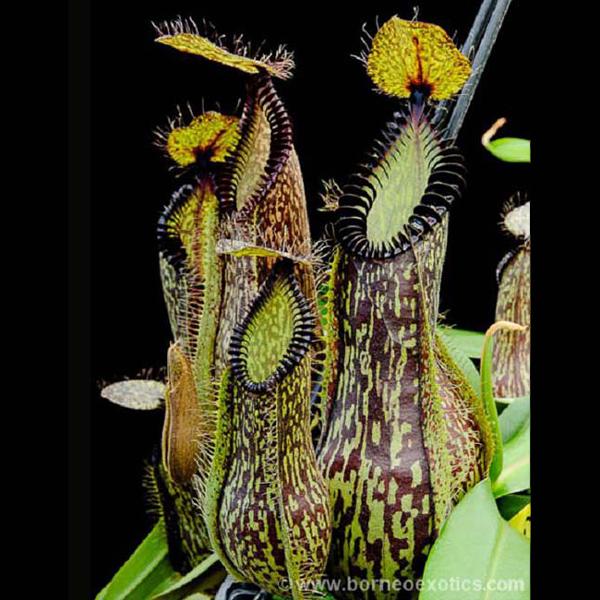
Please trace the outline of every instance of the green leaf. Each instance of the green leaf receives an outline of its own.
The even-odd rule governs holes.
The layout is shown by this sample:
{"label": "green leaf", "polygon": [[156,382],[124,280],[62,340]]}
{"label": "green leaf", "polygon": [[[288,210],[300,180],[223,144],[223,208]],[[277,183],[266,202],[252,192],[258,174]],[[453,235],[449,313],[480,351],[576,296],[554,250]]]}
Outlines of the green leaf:
{"label": "green leaf", "polygon": [[525,427],[529,427],[530,413],[530,394],[524,397],[515,399],[505,410],[500,417],[499,421],[502,434],[502,439],[505,445],[509,442]]}
{"label": "green leaf", "polygon": [[500,497],[511,493],[529,489],[530,485],[530,396],[516,400],[505,409],[499,419],[504,447],[504,462],[502,471],[493,485],[494,495]]}
{"label": "green leaf", "polygon": [[512,398],[508,397],[495,397],[495,401],[497,410],[500,417],[509,405],[510,406],[513,402],[521,400],[523,397]]}
{"label": "green leaf", "polygon": [[511,519],[526,507],[531,501],[531,496],[528,494],[510,494],[497,499],[497,503],[500,514],[504,519],[508,521]]}
{"label": "green leaf", "polygon": [[475,358],[480,359],[484,341],[484,335],[483,333],[442,326],[437,329],[442,331],[444,335],[452,341],[456,347],[470,358]]}
{"label": "green leaf", "polygon": [[530,141],[519,138],[506,137],[493,140],[486,144],[485,146],[494,156],[506,162],[524,162],[531,163],[530,146]]}
{"label": "green leaf", "polygon": [[191,593],[200,593],[210,587],[219,583],[225,579],[227,573],[222,567],[216,554],[212,553],[193,569],[170,587],[157,595],[153,596],[153,600],[176,600],[187,599]]}
{"label": "green leaf", "polygon": [[493,497],[490,479],[485,479],[472,489],[455,508],[442,528],[440,535],[433,547],[425,567],[420,600],[530,600],[530,542],[505,521],[500,515]]}
{"label": "green leaf", "polygon": [[495,482],[493,487],[495,497],[499,498],[507,494],[528,489],[530,488],[530,463],[529,428],[527,428],[526,435],[520,436],[517,442],[512,445],[505,448],[505,465],[503,471]]}
{"label": "green leaf", "polygon": [[168,550],[166,536],[162,520],[160,520],[149,534],[119,570],[108,585],[97,595],[96,600],[146,600],[156,594],[169,587],[180,579],[180,575],[173,570],[168,558]]}
{"label": "green leaf", "polygon": [[504,408],[516,401],[518,401],[525,397],[526,396],[523,396],[519,397],[495,397],[496,404]]}

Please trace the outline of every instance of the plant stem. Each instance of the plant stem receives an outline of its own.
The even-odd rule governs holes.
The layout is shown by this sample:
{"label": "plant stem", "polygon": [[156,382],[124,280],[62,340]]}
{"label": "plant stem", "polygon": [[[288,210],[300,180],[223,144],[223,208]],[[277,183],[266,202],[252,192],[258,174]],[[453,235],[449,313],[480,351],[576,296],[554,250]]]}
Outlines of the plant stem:
{"label": "plant stem", "polygon": [[458,135],[488,59],[502,25],[503,20],[510,4],[511,0],[484,0],[479,10],[466,40],[461,51],[468,57],[474,57],[472,61],[472,73],[463,90],[457,100],[448,100],[440,103],[436,112],[435,121],[441,120],[448,111],[449,113],[446,123],[446,130],[445,137],[449,139],[456,138]]}

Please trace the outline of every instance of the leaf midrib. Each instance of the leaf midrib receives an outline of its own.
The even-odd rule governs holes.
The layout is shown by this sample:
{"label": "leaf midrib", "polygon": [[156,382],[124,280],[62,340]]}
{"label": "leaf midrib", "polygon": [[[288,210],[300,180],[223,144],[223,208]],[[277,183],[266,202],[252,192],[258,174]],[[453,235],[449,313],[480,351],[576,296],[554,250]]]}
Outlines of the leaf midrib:
{"label": "leaf midrib", "polygon": [[492,557],[486,573],[486,586],[483,592],[482,600],[487,600],[490,596],[489,582],[493,577],[497,571],[497,567],[499,562],[498,556],[500,555],[500,549],[506,536],[504,527],[500,524],[493,548]]}

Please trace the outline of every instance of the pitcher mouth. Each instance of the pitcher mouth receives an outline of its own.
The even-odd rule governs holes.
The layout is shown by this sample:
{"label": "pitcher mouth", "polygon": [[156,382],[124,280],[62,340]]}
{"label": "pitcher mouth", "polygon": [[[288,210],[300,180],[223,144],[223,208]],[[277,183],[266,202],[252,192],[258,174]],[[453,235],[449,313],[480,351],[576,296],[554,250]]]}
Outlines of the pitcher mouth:
{"label": "pitcher mouth", "polygon": [[517,193],[510,199],[503,216],[502,223],[503,228],[513,240],[514,244],[504,255],[500,261],[496,269],[496,282],[500,284],[504,271],[521,252],[529,248],[531,244],[530,233],[530,202],[524,194]]}
{"label": "pitcher mouth", "polygon": [[[232,335],[230,350],[230,362],[233,373],[238,383],[246,390],[253,393],[263,393],[282,381],[304,357],[307,353],[311,344],[314,325],[314,318],[309,305],[302,293],[293,272],[293,262],[286,260],[278,262],[261,289],[246,318],[235,329]],[[283,331],[283,327],[265,344],[255,337],[257,333],[276,322],[279,317],[269,312],[277,295],[286,312],[287,331]],[[261,358],[271,357],[272,353],[265,346],[272,343],[279,344],[275,360],[269,360],[268,364],[256,366]]]}
{"label": "pitcher mouth", "polygon": [[[407,111],[394,113],[394,118],[384,129],[383,142],[375,145],[369,163],[361,165],[360,170],[344,188],[339,203],[336,231],[339,241],[350,254],[367,259],[387,259],[407,251],[429,231],[440,224],[465,187],[465,169],[463,157],[451,140],[443,140],[439,132],[430,124],[431,108],[417,110],[411,105]],[[375,230],[374,211],[379,211],[378,220],[391,230],[385,232]],[[400,190],[396,197],[391,191],[395,187]],[[421,182],[413,171],[420,172]]]}
{"label": "pitcher mouth", "polygon": [[[246,98],[239,126],[239,142],[236,148],[225,161],[217,179],[217,191],[224,212],[239,212],[240,219],[249,214],[268,193],[291,154],[293,146],[292,124],[289,116],[275,89],[271,78],[267,72],[263,71],[248,82]],[[245,169],[252,155],[254,138],[258,134],[259,120],[264,116],[268,125],[269,140],[268,155],[264,156],[260,176],[249,196],[241,201],[238,197],[239,188]]]}

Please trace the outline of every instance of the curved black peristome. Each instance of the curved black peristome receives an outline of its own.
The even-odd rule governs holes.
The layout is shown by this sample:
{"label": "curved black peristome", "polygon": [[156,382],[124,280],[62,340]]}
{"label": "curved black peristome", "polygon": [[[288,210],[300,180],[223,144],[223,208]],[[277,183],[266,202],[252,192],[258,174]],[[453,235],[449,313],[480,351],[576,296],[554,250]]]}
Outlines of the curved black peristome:
{"label": "curved black peristome", "polygon": [[247,201],[241,212],[250,212],[266,195],[291,154],[293,143],[292,123],[286,110],[273,85],[271,77],[265,70],[257,75],[253,76],[247,86],[246,98],[243,113],[239,123],[240,133],[240,141],[234,151],[225,161],[217,177],[217,194],[225,213],[236,211],[236,196],[237,188],[245,163],[241,158],[250,152],[250,139],[249,133],[253,125],[257,106],[263,110],[271,129],[271,142],[269,156],[259,188]]}
{"label": "curved black peristome", "polygon": [[[230,352],[230,362],[233,375],[239,384],[246,390],[253,393],[263,393],[282,381],[305,356],[313,339],[313,332],[315,320],[308,302],[302,293],[293,272],[293,263],[286,259],[278,262],[261,288],[256,299],[253,303],[243,321],[235,327],[231,337]],[[292,300],[297,304],[294,308],[294,333],[286,352],[273,374],[261,382],[255,382],[251,380],[248,373],[246,360],[247,352],[245,341],[245,333],[256,313],[260,311],[272,292],[275,284],[279,280],[284,280],[289,289]]]}
{"label": "curved black peristome", "polygon": [[[375,200],[376,190],[368,178],[375,177],[374,169],[386,160],[386,154],[403,134],[403,127],[408,117],[406,113],[394,113],[394,120],[389,123],[383,133],[384,142],[376,142],[376,147],[370,155],[374,160],[359,167],[359,172],[353,176],[350,183],[344,187],[344,193],[340,199],[336,225],[337,238],[345,249],[351,254],[365,259],[381,259],[390,258],[404,252],[421,239],[424,233],[431,230],[449,211],[454,201],[461,195],[466,183],[464,175],[466,171],[463,156],[450,139],[446,141],[432,137],[428,142],[431,146],[430,152],[438,149],[440,157],[429,178],[427,186],[419,204],[415,208],[403,230],[398,232],[390,241],[375,244],[367,238],[367,218],[369,211]],[[425,113],[422,118],[428,118]]]}
{"label": "curved black peristome", "polygon": [[501,283],[502,275],[504,271],[516,256],[524,249],[529,245],[526,243],[519,243],[514,247],[509,250],[502,258],[498,264],[496,270],[496,279],[498,286]]}
{"label": "curved black peristome", "polygon": [[[530,246],[530,242],[528,239],[510,232],[511,238],[513,241],[513,245],[503,256],[496,268],[496,280],[499,286],[504,271],[520,251]],[[529,201],[527,195],[521,192],[518,192],[510,198],[510,210],[507,211],[502,219],[506,219],[511,212],[523,206]]]}
{"label": "curved black peristome", "polygon": [[169,225],[169,221],[173,216],[189,199],[194,192],[194,187],[189,184],[185,184],[172,194],[171,198],[167,205],[162,210],[157,223],[157,239],[159,252],[169,264],[174,268],[176,272],[181,272],[187,258],[186,252],[179,237],[173,233]]}

